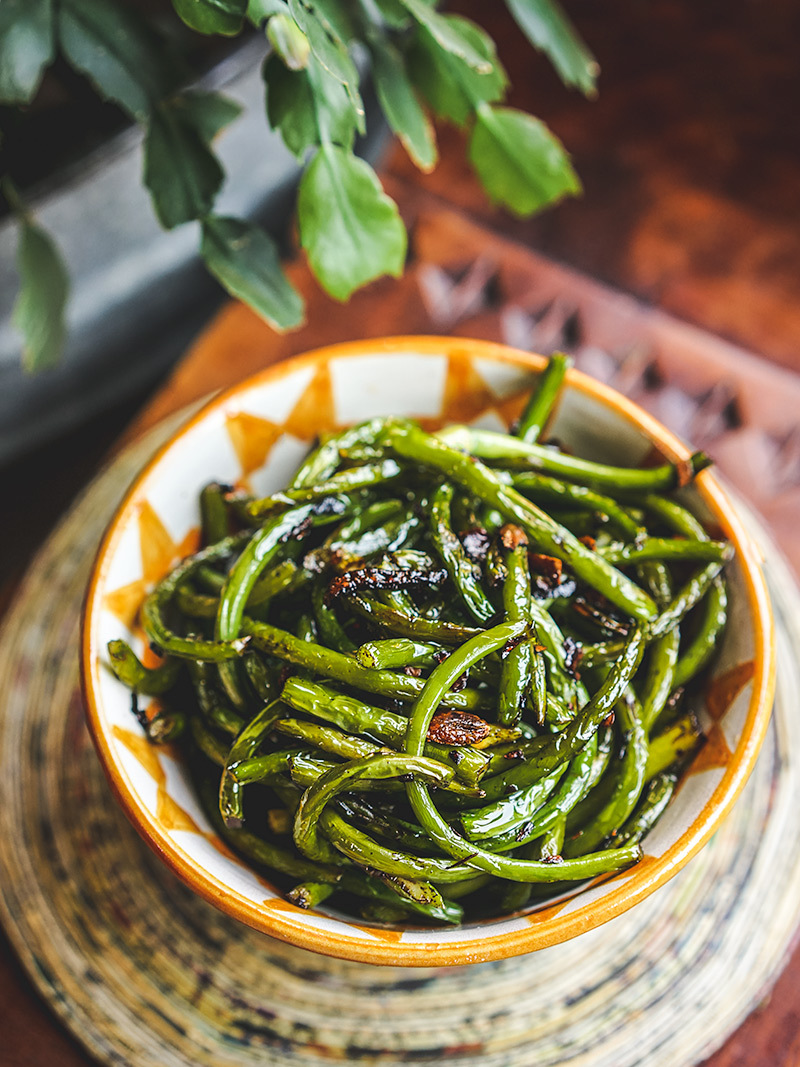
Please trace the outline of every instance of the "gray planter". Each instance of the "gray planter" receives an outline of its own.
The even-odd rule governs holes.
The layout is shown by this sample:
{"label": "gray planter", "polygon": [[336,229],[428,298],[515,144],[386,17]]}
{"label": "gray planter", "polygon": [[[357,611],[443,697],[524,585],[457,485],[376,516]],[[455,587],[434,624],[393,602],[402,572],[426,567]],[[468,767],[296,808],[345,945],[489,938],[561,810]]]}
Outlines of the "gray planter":
{"label": "gray planter", "polygon": [[[54,237],[67,262],[72,282],[67,349],[58,368],[31,377],[20,368],[20,340],[9,319],[18,288],[15,269],[16,227],[10,218],[0,223],[0,464],[36,444],[79,423],[117,399],[157,378],[179,354],[223,296],[197,258],[198,231],[195,223],[165,233],[154,219],[149,196],[141,185],[142,135],[138,129],[128,129],[29,201],[37,218]],[[299,172],[297,162],[266,124],[260,66],[266,51],[263,39],[247,42],[199,83],[198,88],[219,88],[244,106],[243,114],[220,136],[217,147],[228,177],[217,206],[218,212],[258,218],[277,234],[284,228]],[[365,147],[372,155],[386,136],[374,114],[368,115],[376,132]]]}

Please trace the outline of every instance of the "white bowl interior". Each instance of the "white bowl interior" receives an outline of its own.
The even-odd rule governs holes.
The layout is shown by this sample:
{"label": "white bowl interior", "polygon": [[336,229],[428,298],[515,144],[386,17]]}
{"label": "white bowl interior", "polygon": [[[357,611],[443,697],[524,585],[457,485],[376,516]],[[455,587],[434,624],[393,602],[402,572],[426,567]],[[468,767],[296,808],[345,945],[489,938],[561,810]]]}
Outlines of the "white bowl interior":
{"label": "white bowl interior", "polygon": [[[473,359],[454,341],[452,353],[429,351],[410,342],[388,354],[378,342],[374,349],[290,365],[219,400],[174,441],[142,478],[103,558],[88,635],[95,657],[91,667],[99,729],[129,797],[163,850],[193,867],[212,893],[224,893],[255,915],[274,908],[291,915],[293,921],[320,936],[344,934],[351,939],[381,939],[382,931],[331,913],[307,912],[286,905],[265,879],[220,846],[195,797],[191,783],[175,754],[149,746],[131,714],[130,692],[115,679],[105,662],[107,641],[122,636],[141,651],[142,639],[131,612],[198,523],[198,494],[209,480],[248,484],[259,494],[282,488],[307,451],[316,430],[352,423],[379,413],[451,422],[455,389],[463,412],[464,386],[477,400],[471,421],[493,429],[506,427],[506,401],[531,386],[536,374],[530,367],[491,353]],[[746,670],[756,654],[751,612],[737,561],[730,568],[730,620],[714,669],[715,676],[728,675],[740,683],[723,715],[713,719],[701,698],[695,708],[710,737],[664,817],[643,845],[650,864],[673,852],[721,782],[741,741],[754,685]],[[641,429],[597,398],[571,386],[565,393],[553,429],[555,435],[584,457],[631,465],[641,462],[653,446]],[[521,915],[454,929],[407,929],[396,943],[467,945],[478,936],[512,934],[555,915],[556,908],[547,904],[543,915]],[[601,897],[618,892],[631,873],[585,889],[556,906],[560,918],[592,907]],[[695,488],[685,494],[695,513],[709,514]]]}

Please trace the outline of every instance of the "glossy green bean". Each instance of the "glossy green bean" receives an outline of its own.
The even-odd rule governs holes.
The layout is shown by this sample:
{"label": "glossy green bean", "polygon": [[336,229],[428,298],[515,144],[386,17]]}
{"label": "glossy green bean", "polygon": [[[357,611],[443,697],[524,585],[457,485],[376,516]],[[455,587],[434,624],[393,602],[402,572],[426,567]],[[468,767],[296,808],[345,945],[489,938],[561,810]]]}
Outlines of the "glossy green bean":
{"label": "glossy green bean", "polygon": [[517,472],[511,471],[510,476],[511,484],[520,491],[538,500],[545,500],[564,506],[576,507],[599,514],[609,521],[624,535],[633,541],[640,535],[640,527],[624,508],[611,496],[597,492],[589,487],[532,472]]}
{"label": "glossy green bean", "polygon": [[[406,786],[408,797],[417,819],[438,847],[447,854],[474,867],[513,881],[536,882],[581,879],[621,868],[637,861],[641,855],[641,849],[613,849],[571,860],[566,860],[554,870],[555,865],[526,860],[517,860],[485,851],[457,834],[435,807],[426,784],[421,781],[411,781]],[[444,695],[460,671],[507,642],[515,624],[504,623],[467,642],[432,673],[423,693],[416,702],[410,719],[406,742],[407,751],[416,757],[421,752],[429,724]],[[640,631],[628,643],[635,649],[637,636],[641,643]],[[628,659],[631,663],[635,657],[633,651],[628,650]]]}
{"label": "glossy green bean", "polygon": [[[531,540],[545,552],[563,560],[574,574],[608,598],[616,606],[637,619],[647,621],[656,615],[656,607],[650,597],[621,572],[616,570],[535,505],[515,490],[505,485],[479,461],[410,424],[393,425],[385,437],[386,445],[405,458],[437,470],[498,509],[508,522],[521,526]],[[530,449],[538,446],[524,445]]]}
{"label": "glossy green bean", "polygon": [[117,678],[135,693],[157,696],[166,693],[175,685],[181,670],[181,664],[179,660],[167,658],[162,664],[152,668],[145,667],[127,643],[117,639],[108,642],[107,648],[112,669]]}
{"label": "glossy green bean", "polygon": [[495,608],[482,589],[479,578],[479,570],[468,557],[460,541],[452,528],[451,507],[453,487],[445,481],[438,486],[431,499],[430,506],[431,538],[438,554],[456,590],[472,619],[479,624],[484,624],[495,615]]}
{"label": "glossy green bean", "polygon": [[[522,717],[529,699],[533,674],[533,660],[539,655],[535,653],[530,634],[524,636],[505,656],[502,664],[499,689],[498,721],[505,724],[514,724]],[[506,559],[507,575],[503,588],[503,608],[506,620],[510,622],[524,622],[529,629],[532,625],[530,574],[528,566],[527,541],[522,534],[522,541],[509,551]],[[542,704],[542,692],[540,684],[533,700],[534,712],[541,721],[544,717],[546,697]]]}
{"label": "glossy green bean", "polygon": [[686,472],[676,465],[670,464],[649,468],[638,468],[617,467],[582,459],[538,444],[525,442],[505,434],[466,426],[451,426],[436,435],[441,441],[481,459],[523,462],[532,468],[597,488],[607,488],[620,492],[649,492],[669,490],[678,486],[687,472],[692,477],[710,465],[710,460],[703,452],[696,452],[689,459]]}
{"label": "glossy green bean", "polygon": [[205,486],[200,494],[201,532],[203,545],[215,544],[229,535],[228,509],[225,499],[225,493],[230,487],[221,486],[219,483],[213,482]]}
{"label": "glossy green bean", "polygon": [[704,668],[713,656],[721,634],[727,622],[727,591],[724,579],[719,574],[712,582],[702,606],[702,616],[697,632],[686,649],[681,651],[675,670],[673,684],[675,688],[684,686]]}
{"label": "glossy green bean", "polygon": [[[294,709],[325,719],[351,734],[368,734],[395,748],[402,747],[408,724],[408,718],[395,712],[373,707],[346,694],[340,693],[314,682],[295,677],[287,680],[283,688],[282,699]],[[424,748],[424,755],[451,764],[461,779],[473,785],[479,782],[488,767],[489,759],[487,753],[465,746],[446,746],[427,741]]]}
{"label": "glossy green bean", "polygon": [[235,637],[231,640],[210,641],[195,637],[183,637],[171,629],[165,621],[165,616],[177,588],[184,582],[190,579],[195,570],[203,564],[227,557],[240,550],[250,536],[250,531],[244,531],[210,546],[185,560],[170,572],[154,589],[144,602],[141,613],[143,626],[149,640],[165,653],[182,658],[219,663],[229,659],[236,659],[243,653],[249,642],[247,638]]}
{"label": "glossy green bean", "polygon": [[[393,672],[372,670],[361,666],[354,657],[342,654],[313,642],[305,642],[276,627],[250,619],[245,615],[243,622],[244,632],[251,636],[254,645],[279,659],[287,661],[326,677],[349,684],[360,690],[393,699],[413,701],[424,688],[424,680]],[[467,710],[478,710],[488,703],[487,697],[478,690],[465,689],[447,694],[443,702],[446,707]]]}
{"label": "glossy green bean", "polygon": [[571,357],[563,353],[554,353],[549,359],[546,367],[540,376],[536,386],[527,402],[515,431],[515,436],[528,443],[535,443],[540,437],[557,401],[567,371],[572,365]]}

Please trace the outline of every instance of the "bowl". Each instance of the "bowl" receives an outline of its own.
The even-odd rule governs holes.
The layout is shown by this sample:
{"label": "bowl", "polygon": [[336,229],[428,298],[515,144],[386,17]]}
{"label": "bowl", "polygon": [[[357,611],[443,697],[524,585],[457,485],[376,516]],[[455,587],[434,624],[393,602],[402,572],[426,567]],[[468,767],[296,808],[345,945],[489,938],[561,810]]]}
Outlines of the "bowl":
{"label": "bowl", "polygon": [[[562,942],[612,919],[657,890],[689,861],[720,825],[752,770],[769,721],[774,685],[774,650],[770,605],[757,551],[715,475],[705,470],[684,493],[691,509],[732,541],[737,554],[729,568],[730,616],[709,683],[696,708],[708,736],[665,814],[644,842],[643,860],[623,873],[522,914],[443,929],[373,925],[329,911],[307,911],[294,906],[223,844],[205,818],[179,756],[169,748],[152,746],[131,714],[130,694],[107,669],[106,642],[122,635],[140,652],[144,645],[136,614],[148,589],[198,543],[198,493],[210,479],[246,485],[261,495],[285,486],[317,434],[376,415],[411,415],[429,429],[460,421],[498,429],[509,426],[545,362],[544,358],[483,341],[433,337],[400,337],[339,344],[279,364],[218,395],[174,433],[132,484],[101,542],[87,593],[82,633],[82,674],[88,722],[103,768],[122,807],[145,840],[189,887],[230,915],[271,936],[320,953],[366,963],[418,966],[458,965],[505,958]],[[552,432],[581,455],[624,465],[642,464],[655,452],[673,462],[689,457],[687,448],[658,422],[615,391],[575,371],[570,371]]]}

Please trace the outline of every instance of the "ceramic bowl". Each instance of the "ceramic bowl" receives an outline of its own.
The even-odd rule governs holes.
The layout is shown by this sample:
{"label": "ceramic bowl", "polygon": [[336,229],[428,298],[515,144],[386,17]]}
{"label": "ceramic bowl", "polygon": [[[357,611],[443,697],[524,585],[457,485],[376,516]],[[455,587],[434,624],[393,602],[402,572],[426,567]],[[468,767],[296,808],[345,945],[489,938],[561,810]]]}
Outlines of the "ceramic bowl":
{"label": "ceramic bowl", "polygon": [[[305,911],[292,905],[222,844],[205,818],[176,752],[150,746],[130,712],[130,694],[107,669],[106,642],[121,635],[142,651],[137,611],[148,589],[198,542],[198,493],[210,479],[241,484],[265,494],[285,485],[317,434],[376,415],[410,415],[431,428],[457,421],[504,429],[514,420],[545,359],[487,342],[448,338],[404,337],[336,345],[279,364],[217,396],[180,428],[147,465],[126,495],[101,544],[88,590],[84,620],[82,666],[88,720],[102,764],[121,805],[144,838],[187,885],[223,910],[262,932],[314,951],[366,963],[422,966],[465,964],[521,954],[567,940],[624,912],[674,876],[710,837],[732,805],[752,769],[768,723],[773,693],[774,657],[770,606],[757,552],[714,474],[704,471],[685,495],[692,509],[731,539],[737,552],[730,569],[730,617],[706,693],[696,704],[708,737],[662,820],[644,842],[644,858],[630,870],[530,912],[451,928],[381,927],[328,911]],[[684,445],[649,415],[612,390],[572,370],[552,431],[580,455],[625,465],[637,465],[656,451],[672,462],[689,456]]]}

